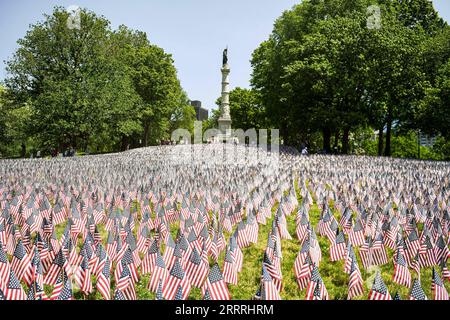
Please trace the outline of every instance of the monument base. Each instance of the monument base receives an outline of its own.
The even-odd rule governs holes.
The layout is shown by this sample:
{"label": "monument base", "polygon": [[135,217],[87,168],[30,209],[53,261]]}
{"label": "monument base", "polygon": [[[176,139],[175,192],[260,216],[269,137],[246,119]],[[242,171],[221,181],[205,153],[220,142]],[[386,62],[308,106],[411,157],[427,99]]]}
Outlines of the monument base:
{"label": "monument base", "polygon": [[218,121],[218,128],[221,133],[226,136],[231,136],[232,132],[231,131],[231,124],[232,122],[230,118],[219,118]]}

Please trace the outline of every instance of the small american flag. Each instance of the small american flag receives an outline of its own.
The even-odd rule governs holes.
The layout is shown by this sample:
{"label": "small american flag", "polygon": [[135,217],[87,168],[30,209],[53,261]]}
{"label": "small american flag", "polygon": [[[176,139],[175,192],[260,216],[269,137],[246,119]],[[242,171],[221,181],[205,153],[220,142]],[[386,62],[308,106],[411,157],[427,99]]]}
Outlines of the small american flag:
{"label": "small american flag", "polygon": [[44,284],[52,285],[56,285],[55,284],[62,270],[66,272],[68,271],[69,267],[68,261],[66,259],[61,248],[58,253],[55,257],[45,277],[44,278]]}
{"label": "small american flag", "polygon": [[189,280],[184,271],[180,263],[178,258],[176,258],[172,268],[168,276],[165,284],[163,288],[163,295],[165,299],[170,300],[174,300],[175,296],[180,285],[183,289],[183,299],[186,300],[190,292],[191,286]]}
{"label": "small american flag", "polygon": [[230,300],[230,296],[227,285],[226,285],[219,267],[216,262],[211,268],[208,276],[205,282],[202,287],[202,292],[204,296],[207,289],[209,293],[212,300]]}
{"label": "small american flag", "polygon": [[190,281],[191,285],[192,285],[200,289],[208,273],[208,269],[195,247],[193,247],[190,257],[187,263],[186,270],[186,274]]}
{"label": "small american flag", "polygon": [[10,268],[10,264],[8,260],[5,252],[0,242],[0,282],[6,282],[9,276]]}
{"label": "small american flag", "polygon": [[110,300],[110,290],[111,286],[110,273],[111,263],[109,257],[105,254],[107,253],[103,251],[105,255],[104,259],[102,259],[102,262],[98,265],[100,266],[99,271],[97,275],[97,280],[96,285],[97,289],[101,294],[104,298],[106,300]]}
{"label": "small american flag", "polygon": [[393,281],[397,283],[398,284],[403,285],[407,287],[411,287],[411,275],[408,268],[406,261],[403,255],[400,250],[401,249],[397,249],[397,251],[396,255],[394,259],[394,274]]}
{"label": "small american flag", "polygon": [[260,299],[263,300],[281,300],[281,298],[278,290],[274,284],[272,279],[263,263],[262,269],[260,293]]}
{"label": "small american flag", "polygon": [[114,300],[127,300],[127,299],[124,294],[120,289],[116,288],[115,292],[114,293]]}
{"label": "small american flag", "polygon": [[335,242],[331,244],[330,249],[330,261],[338,261],[344,258],[346,253],[346,245],[345,240],[344,233],[338,229],[336,234],[335,241]]}
{"label": "small american flag", "polygon": [[159,284],[161,283],[165,283],[166,282],[167,274],[168,273],[166,268],[165,263],[163,258],[158,250],[156,254],[156,258],[154,267],[150,279],[148,286],[148,289],[152,291],[153,292],[157,292]]}
{"label": "small american flag", "polygon": [[86,249],[85,249],[81,251],[82,260],[75,273],[75,282],[83,293],[88,296],[92,291],[91,273],[90,270],[88,260],[86,253]]}
{"label": "small american flag", "polygon": [[364,293],[363,286],[363,280],[356,259],[352,259],[350,270],[349,282],[348,287],[348,299],[352,299],[354,297],[362,295]]}
{"label": "small american flag", "polygon": [[308,239],[306,239],[303,244],[302,248],[297,257],[294,263],[294,270],[299,288],[300,291],[306,288],[310,280],[311,272],[312,268],[311,266],[312,264],[309,252],[310,248]]}
{"label": "small american flag", "polygon": [[433,266],[432,273],[432,291],[434,300],[449,300],[449,296],[442,279]]}
{"label": "small american flag", "polygon": [[19,280],[16,276],[13,270],[11,269],[9,273],[9,278],[7,282],[4,294],[6,299],[4,300],[25,300],[28,298],[27,297],[21,285]]}
{"label": "small american flag", "polygon": [[24,276],[27,271],[31,266],[31,262],[32,256],[28,254],[27,253],[21,239],[18,240],[11,262],[11,267],[15,274],[19,280],[23,280]]}
{"label": "small american flag", "polygon": [[223,273],[224,281],[229,284],[237,285],[238,283],[238,275],[235,263],[234,262],[234,258],[230,248],[228,247],[225,254],[224,261],[224,269]]}
{"label": "small american flag", "polygon": [[421,288],[420,280],[416,279],[414,279],[413,284],[411,288],[410,296],[410,300],[428,300],[422,287]]}
{"label": "small american flag", "polygon": [[[319,271],[318,267],[314,264],[311,273],[311,277],[310,281],[306,290],[306,295],[305,300],[327,300],[329,299],[329,295],[321,277]],[[315,290],[318,288],[318,291]]]}
{"label": "small american flag", "polygon": [[370,291],[368,299],[371,300],[392,300],[392,298],[389,293],[388,289],[382,279],[380,272],[378,271],[375,277],[373,285]]}

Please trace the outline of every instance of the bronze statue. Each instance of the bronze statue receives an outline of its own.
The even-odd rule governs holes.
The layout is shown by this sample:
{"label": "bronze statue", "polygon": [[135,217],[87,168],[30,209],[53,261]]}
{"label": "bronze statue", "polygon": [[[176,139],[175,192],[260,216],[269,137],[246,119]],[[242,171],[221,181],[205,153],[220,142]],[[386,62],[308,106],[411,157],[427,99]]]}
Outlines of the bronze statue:
{"label": "bronze statue", "polygon": [[227,57],[228,48],[226,48],[225,50],[224,48],[223,55],[223,65],[226,65],[228,61],[228,55]]}

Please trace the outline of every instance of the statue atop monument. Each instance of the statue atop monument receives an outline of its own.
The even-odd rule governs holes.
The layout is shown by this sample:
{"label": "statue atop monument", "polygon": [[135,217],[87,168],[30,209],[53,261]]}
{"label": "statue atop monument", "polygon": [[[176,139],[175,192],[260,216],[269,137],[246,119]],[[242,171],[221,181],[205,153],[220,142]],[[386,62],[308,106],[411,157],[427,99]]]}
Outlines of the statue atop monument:
{"label": "statue atop monument", "polygon": [[227,64],[228,62],[228,48],[225,48],[223,52],[223,66]]}

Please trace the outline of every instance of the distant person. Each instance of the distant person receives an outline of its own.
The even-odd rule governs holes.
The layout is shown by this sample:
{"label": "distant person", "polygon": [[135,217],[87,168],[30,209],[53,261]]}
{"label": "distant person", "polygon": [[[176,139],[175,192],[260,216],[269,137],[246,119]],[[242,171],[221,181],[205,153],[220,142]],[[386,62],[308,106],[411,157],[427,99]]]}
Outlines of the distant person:
{"label": "distant person", "polygon": [[308,149],[306,146],[302,149],[301,154],[303,155],[307,155],[308,153]]}

